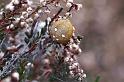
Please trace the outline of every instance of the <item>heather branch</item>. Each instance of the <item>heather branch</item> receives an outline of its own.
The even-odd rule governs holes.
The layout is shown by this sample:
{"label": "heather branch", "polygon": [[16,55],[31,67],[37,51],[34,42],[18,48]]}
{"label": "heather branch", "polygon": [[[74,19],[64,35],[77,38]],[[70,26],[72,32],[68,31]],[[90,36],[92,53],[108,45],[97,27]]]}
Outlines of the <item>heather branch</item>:
{"label": "heather branch", "polygon": [[[57,71],[63,69],[63,65],[67,65],[65,69],[68,69],[67,73],[67,77],[73,77],[71,78],[77,77],[79,81],[86,77],[77,60],[77,57],[81,50],[79,46],[80,41],[77,38],[74,34],[74,27],[69,19],[71,12],[73,9],[78,10],[78,4],[76,4],[71,0],[62,0],[62,2],[59,0],[49,0],[51,1],[45,0],[39,0],[42,2],[39,4],[34,6],[29,0],[19,0],[12,0],[6,7],[5,11],[1,11],[3,12],[2,17],[2,19],[0,19],[0,23],[1,27],[0,26],[1,31],[5,34],[3,39],[2,39],[0,44],[1,54],[0,52],[1,57],[0,61],[2,60],[6,63],[2,63],[3,65],[2,70],[0,72],[1,79],[10,75],[11,79],[16,81],[17,82],[19,81],[19,75],[24,75],[25,78],[21,78],[22,81],[30,80],[29,78],[31,73],[35,75],[34,77],[30,76],[32,77],[31,81],[35,80],[39,80],[42,79],[42,75],[46,79],[50,77],[54,73],[58,75],[56,78],[61,81],[62,81],[60,77],[60,79],[58,78],[62,74]],[[24,69],[22,73],[24,74],[19,74],[18,71],[14,72],[13,71],[13,70],[17,70],[21,67],[19,67],[24,58],[28,63],[23,67]],[[57,8],[59,8],[58,12],[54,15],[53,13],[54,13],[50,7],[51,6]],[[63,15],[59,15],[64,9],[68,9]],[[49,13],[45,19],[44,16],[48,13]],[[6,47],[3,51],[2,48],[4,46]],[[18,77],[13,76],[15,73]],[[63,4],[67,6],[62,6]],[[54,69],[57,65],[58,67]],[[49,9],[49,12],[46,10]]]}

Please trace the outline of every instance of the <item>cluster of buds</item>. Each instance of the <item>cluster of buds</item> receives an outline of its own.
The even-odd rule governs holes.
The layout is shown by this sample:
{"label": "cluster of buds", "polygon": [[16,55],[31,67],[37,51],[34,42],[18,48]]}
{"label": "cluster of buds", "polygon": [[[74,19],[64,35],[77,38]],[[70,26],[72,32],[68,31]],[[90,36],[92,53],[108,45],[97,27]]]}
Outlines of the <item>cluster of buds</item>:
{"label": "cluster of buds", "polygon": [[1,81],[2,82],[19,82],[19,73],[17,72],[12,72],[10,76]]}
{"label": "cluster of buds", "polygon": [[[43,76],[46,78],[50,77],[51,73],[55,72],[55,71],[61,69],[58,67],[54,69],[54,67],[64,65],[62,64],[67,64],[68,66],[70,76],[74,77],[77,76],[79,81],[85,78],[86,76],[78,63],[77,58],[78,54],[82,51],[81,50],[79,46],[80,42],[80,38],[75,36],[74,31],[75,33],[75,29],[74,27],[69,19],[70,18],[72,13],[73,13],[72,10],[79,10],[82,6],[81,4],[77,4],[72,0],[40,0],[39,2],[35,3],[33,1],[29,0],[13,0],[7,5],[6,5],[5,9],[1,9],[0,18],[0,30],[3,34],[4,37],[1,39],[0,48],[0,79],[1,79],[9,75],[12,75],[11,80],[7,82],[17,82],[22,81],[21,80],[25,82],[29,81],[28,77],[32,77],[30,80],[33,82],[34,80],[38,82],[41,80],[41,76]],[[19,79],[19,75],[20,77],[24,76],[24,78]],[[17,70],[19,72],[13,72],[13,70]],[[15,78],[17,75],[16,80],[12,78]],[[30,76],[33,74],[34,77]]]}
{"label": "cluster of buds", "polygon": [[78,76],[78,80],[81,80],[85,78],[86,76],[87,75],[83,72],[83,68],[82,70],[79,63],[78,64],[77,56],[80,52],[81,54],[81,50],[79,46],[80,40],[78,39],[73,35],[73,37],[70,41],[70,42],[67,46],[65,50],[66,54],[66,56],[64,58],[64,62],[68,64],[70,72],[69,72],[72,77],[77,76]]}

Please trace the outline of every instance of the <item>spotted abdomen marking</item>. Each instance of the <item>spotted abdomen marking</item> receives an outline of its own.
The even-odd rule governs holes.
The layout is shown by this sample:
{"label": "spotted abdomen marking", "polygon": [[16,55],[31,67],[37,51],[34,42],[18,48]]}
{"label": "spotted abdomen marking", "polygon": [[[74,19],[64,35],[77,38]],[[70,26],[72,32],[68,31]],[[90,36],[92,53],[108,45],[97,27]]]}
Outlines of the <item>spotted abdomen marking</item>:
{"label": "spotted abdomen marking", "polygon": [[65,19],[60,19],[60,20],[53,22],[52,26],[50,27],[49,28],[50,34],[53,39],[59,43],[63,44],[67,44],[72,36],[73,36],[74,30],[74,28],[70,21],[71,20]]}

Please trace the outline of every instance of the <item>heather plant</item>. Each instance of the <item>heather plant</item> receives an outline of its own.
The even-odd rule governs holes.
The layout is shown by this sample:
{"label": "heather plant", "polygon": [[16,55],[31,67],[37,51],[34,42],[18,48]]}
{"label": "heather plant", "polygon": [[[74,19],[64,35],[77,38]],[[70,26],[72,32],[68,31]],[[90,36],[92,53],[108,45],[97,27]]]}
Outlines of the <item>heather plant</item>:
{"label": "heather plant", "polygon": [[77,4],[72,0],[39,0],[39,2],[35,2],[30,0],[11,0],[11,2],[4,7],[6,8],[2,8],[0,12],[0,66],[0,78],[1,82],[41,82],[45,81],[52,82],[70,82],[85,81],[86,74],[83,72],[77,58],[81,50],[79,46],[81,40],[81,36],[76,36],[75,33],[75,28],[70,19],[72,16],[73,12],[78,11],[82,6],[81,4]]}

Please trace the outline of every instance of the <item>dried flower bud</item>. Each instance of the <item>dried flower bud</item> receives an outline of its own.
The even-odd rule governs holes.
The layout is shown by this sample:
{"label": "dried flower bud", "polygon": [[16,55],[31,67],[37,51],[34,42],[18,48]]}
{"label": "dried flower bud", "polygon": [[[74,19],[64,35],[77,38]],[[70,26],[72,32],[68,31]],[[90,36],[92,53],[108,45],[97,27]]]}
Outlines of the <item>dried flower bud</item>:
{"label": "dried flower bud", "polygon": [[12,24],[11,23],[10,28],[13,28],[14,26],[14,24]]}
{"label": "dried flower bud", "polygon": [[72,3],[69,2],[65,5],[69,8],[72,6]]}
{"label": "dried flower bud", "polygon": [[73,0],[67,0],[67,2],[69,2],[73,3]]}
{"label": "dried flower bud", "polygon": [[27,21],[25,22],[29,23],[33,22],[33,19],[31,18],[29,18],[25,20]]}
{"label": "dried flower bud", "polygon": [[77,10],[80,10],[82,8],[82,4],[77,4]]}
{"label": "dried flower bud", "polygon": [[6,77],[8,78],[3,79],[1,82],[11,82],[11,77]]}
{"label": "dried flower bud", "polygon": [[28,4],[28,5],[32,5],[33,3],[33,1],[31,0],[26,0]]}
{"label": "dried flower bud", "polygon": [[13,74],[12,72],[12,79],[16,79],[18,82],[19,78],[19,73],[18,72],[14,72]]}
{"label": "dried flower bud", "polygon": [[73,71],[71,71],[69,72],[71,76],[75,76],[74,75]]}
{"label": "dried flower bud", "polygon": [[34,15],[34,19],[37,19],[39,16],[39,14],[37,13]]}
{"label": "dried flower bud", "polygon": [[12,0],[13,4],[17,5],[18,3],[19,5],[19,0]]}
{"label": "dried flower bud", "polygon": [[50,60],[48,59],[44,59],[43,62],[43,64],[50,64]]}
{"label": "dried flower bud", "polygon": [[0,52],[0,59],[2,59],[4,55],[4,53],[2,52]]}
{"label": "dried flower bud", "polygon": [[26,63],[28,64],[24,67],[27,69],[31,67],[33,68],[35,66],[33,64],[29,62],[30,63]]}
{"label": "dried flower bud", "polygon": [[26,12],[22,12],[22,16],[26,17],[24,18],[28,17],[28,13]]}
{"label": "dried flower bud", "polygon": [[67,57],[63,60],[66,62],[68,62],[70,59],[70,57]]}
{"label": "dried flower bud", "polygon": [[8,10],[13,11],[15,7],[14,7],[12,3],[11,3],[7,5],[6,8]]}
{"label": "dried flower bud", "polygon": [[82,74],[84,75],[81,77],[86,78],[86,74]]}
{"label": "dried flower bud", "polygon": [[29,8],[28,6],[27,11],[30,15],[31,14],[33,10],[30,6]]}
{"label": "dried flower bud", "polygon": [[15,23],[19,23],[20,19],[21,18],[16,18],[14,22]]}
{"label": "dried flower bud", "polygon": [[22,22],[20,23],[21,27],[25,26],[26,22]]}
{"label": "dried flower bud", "polygon": [[44,2],[46,0],[40,0],[40,3]]}

